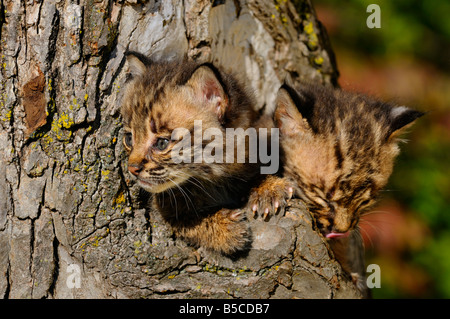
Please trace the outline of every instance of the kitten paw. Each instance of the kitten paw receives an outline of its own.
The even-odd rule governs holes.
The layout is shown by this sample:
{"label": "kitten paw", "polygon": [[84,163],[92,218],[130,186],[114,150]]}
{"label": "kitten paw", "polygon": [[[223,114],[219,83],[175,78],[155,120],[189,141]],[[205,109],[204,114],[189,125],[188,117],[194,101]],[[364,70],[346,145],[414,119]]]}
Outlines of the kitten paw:
{"label": "kitten paw", "polygon": [[224,255],[231,255],[236,252],[248,248],[250,240],[248,225],[244,211],[238,210],[232,210],[223,208],[215,213],[202,219],[197,223],[190,227],[185,227],[181,226],[177,227],[177,234],[183,238],[192,245],[220,253]]}
{"label": "kitten paw", "polygon": [[281,211],[284,211],[293,195],[294,187],[287,179],[273,176],[268,176],[259,186],[253,189],[249,198],[248,205],[252,212],[253,218],[257,219],[259,215],[263,220],[267,219]]}
{"label": "kitten paw", "polygon": [[238,251],[248,249],[250,241],[250,233],[244,212],[240,210],[233,210],[224,208],[213,214],[208,216],[189,226],[179,224],[174,226],[175,233],[191,245],[220,253],[224,255],[231,255]]}
{"label": "kitten paw", "polygon": [[248,246],[250,239],[248,227],[247,223],[245,221],[246,216],[244,210],[236,210],[222,209],[217,213],[216,228],[215,232],[216,234],[213,245],[215,250],[219,251],[226,255],[232,254],[237,251],[243,250]]}

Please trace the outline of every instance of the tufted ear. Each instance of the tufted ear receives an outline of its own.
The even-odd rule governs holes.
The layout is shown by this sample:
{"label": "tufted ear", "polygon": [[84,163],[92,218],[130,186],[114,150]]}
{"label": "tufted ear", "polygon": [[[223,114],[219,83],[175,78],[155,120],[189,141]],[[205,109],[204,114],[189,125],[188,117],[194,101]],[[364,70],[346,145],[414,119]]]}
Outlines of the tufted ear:
{"label": "tufted ear", "polygon": [[283,135],[291,136],[300,134],[311,133],[311,129],[307,121],[307,118],[298,110],[301,109],[307,110],[311,107],[307,103],[308,101],[303,99],[291,88],[285,85],[283,85],[278,92],[276,100],[276,108],[274,114],[274,120],[276,127],[278,127]]}
{"label": "tufted ear", "polygon": [[129,70],[129,74],[130,73],[132,77],[141,77],[145,74],[148,69],[148,65],[150,65],[150,61],[148,58],[141,54],[136,52],[130,51],[129,51],[125,53],[125,55],[126,59]]}
{"label": "tufted ear", "polygon": [[201,102],[203,106],[208,108],[217,115],[219,121],[222,121],[228,106],[229,100],[221,83],[218,71],[208,64],[204,64],[197,68],[192,75],[186,84],[193,88],[196,97]]}
{"label": "tufted ear", "polygon": [[403,106],[398,106],[393,108],[390,115],[391,117],[391,121],[390,130],[387,137],[388,140],[392,140],[402,134],[407,128],[411,126],[416,119],[424,115],[425,113],[419,111],[413,110],[407,107]]}

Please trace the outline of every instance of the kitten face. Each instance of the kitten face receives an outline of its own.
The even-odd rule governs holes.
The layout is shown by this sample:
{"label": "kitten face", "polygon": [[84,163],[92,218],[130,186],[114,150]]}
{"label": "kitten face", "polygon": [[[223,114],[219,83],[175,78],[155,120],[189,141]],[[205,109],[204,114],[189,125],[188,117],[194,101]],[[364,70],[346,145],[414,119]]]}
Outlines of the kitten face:
{"label": "kitten face", "polygon": [[[196,178],[213,179],[225,174],[224,165],[212,163],[197,163],[173,162],[172,151],[175,146],[184,136],[179,134],[171,134],[177,129],[187,129],[192,139],[191,147],[194,147],[194,121],[201,121],[203,131],[209,128],[217,128],[223,131],[233,109],[221,83],[217,77],[215,71],[208,66],[199,66],[192,62],[151,62],[138,54],[128,54],[127,61],[133,77],[127,84],[127,88],[122,103],[122,113],[125,133],[123,143],[129,154],[128,168],[130,172],[136,176],[141,187],[152,193],[158,193],[174,187],[178,187],[192,177]],[[192,158],[195,153],[193,149],[190,152]],[[247,112],[244,106],[243,113]]]}
{"label": "kitten face", "polygon": [[285,174],[298,184],[296,192],[306,203],[315,216],[321,230],[328,237],[339,237],[355,227],[362,211],[374,204],[377,193],[387,182],[392,170],[394,160],[399,151],[396,137],[404,127],[423,114],[404,107],[397,107],[362,96],[341,91],[306,85],[300,92],[288,87],[281,88],[277,100],[277,106],[274,117],[276,126],[280,128],[281,136],[281,145],[284,152]]}
{"label": "kitten face", "polygon": [[[128,167],[130,172],[137,176],[139,185],[143,188],[150,192],[158,193],[182,183],[191,177],[189,167],[181,165],[174,165],[172,160],[171,151],[178,141],[172,139],[172,133],[174,129],[183,127],[190,130],[193,125],[193,121],[188,120],[191,115],[201,118],[202,114],[190,99],[190,94],[186,90],[178,89],[171,92],[167,92],[166,97],[161,99],[153,104],[151,109],[148,113],[140,114],[133,112],[130,120],[125,127],[124,145],[129,153]],[[141,94],[136,91],[130,94]],[[202,116],[207,120],[208,116]],[[178,107],[183,104],[183,108]]]}

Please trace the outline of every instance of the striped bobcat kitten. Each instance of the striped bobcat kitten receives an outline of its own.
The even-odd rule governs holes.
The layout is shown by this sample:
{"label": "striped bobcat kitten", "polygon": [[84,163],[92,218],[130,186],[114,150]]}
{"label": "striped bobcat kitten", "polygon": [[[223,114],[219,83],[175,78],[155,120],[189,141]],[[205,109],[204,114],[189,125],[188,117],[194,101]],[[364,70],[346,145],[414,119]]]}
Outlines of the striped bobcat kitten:
{"label": "striped bobcat kitten", "polygon": [[[243,163],[198,162],[194,160],[186,162],[174,161],[170,153],[183,136],[174,137],[173,132],[179,128],[186,128],[194,138],[194,121],[201,121],[202,133],[209,128],[214,128],[224,132],[226,128],[246,128],[257,126],[259,115],[253,108],[254,103],[251,95],[231,76],[219,71],[209,64],[200,65],[188,60],[170,62],[153,61],[137,53],[128,53],[127,60],[133,78],[128,81],[122,104],[122,115],[124,123],[124,145],[129,154],[128,169],[137,179],[138,185],[153,195],[153,205],[173,228],[175,234],[192,244],[225,254],[231,254],[239,250],[246,249],[250,238],[244,213],[238,209],[246,204],[250,190],[259,177],[259,164],[250,164],[248,160]],[[246,149],[245,158],[249,156]]]}
{"label": "striped bobcat kitten", "polygon": [[251,196],[250,202],[255,213],[265,214],[272,213],[286,204],[286,200],[293,194],[303,200],[315,217],[319,230],[328,238],[346,237],[356,226],[362,212],[366,210],[374,204],[378,192],[385,186],[392,171],[395,157],[399,154],[399,136],[406,127],[424,114],[403,106],[397,106],[362,95],[316,85],[305,85],[297,90],[285,85],[279,91],[277,98],[274,119],[275,126],[280,129],[280,141],[284,171],[282,178],[273,176],[256,189]]}

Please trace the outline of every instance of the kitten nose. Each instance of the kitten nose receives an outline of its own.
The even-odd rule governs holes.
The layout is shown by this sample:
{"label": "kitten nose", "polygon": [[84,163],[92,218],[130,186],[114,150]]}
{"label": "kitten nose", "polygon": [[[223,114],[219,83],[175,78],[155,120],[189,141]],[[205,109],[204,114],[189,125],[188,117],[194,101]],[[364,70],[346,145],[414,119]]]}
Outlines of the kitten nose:
{"label": "kitten nose", "polygon": [[143,165],[141,164],[128,164],[128,169],[133,175],[138,176],[141,171],[143,167]]}
{"label": "kitten nose", "polygon": [[350,229],[351,228],[349,223],[336,223],[336,219],[334,225],[332,225],[331,230],[331,232],[335,233],[339,233],[343,234],[348,232]]}

